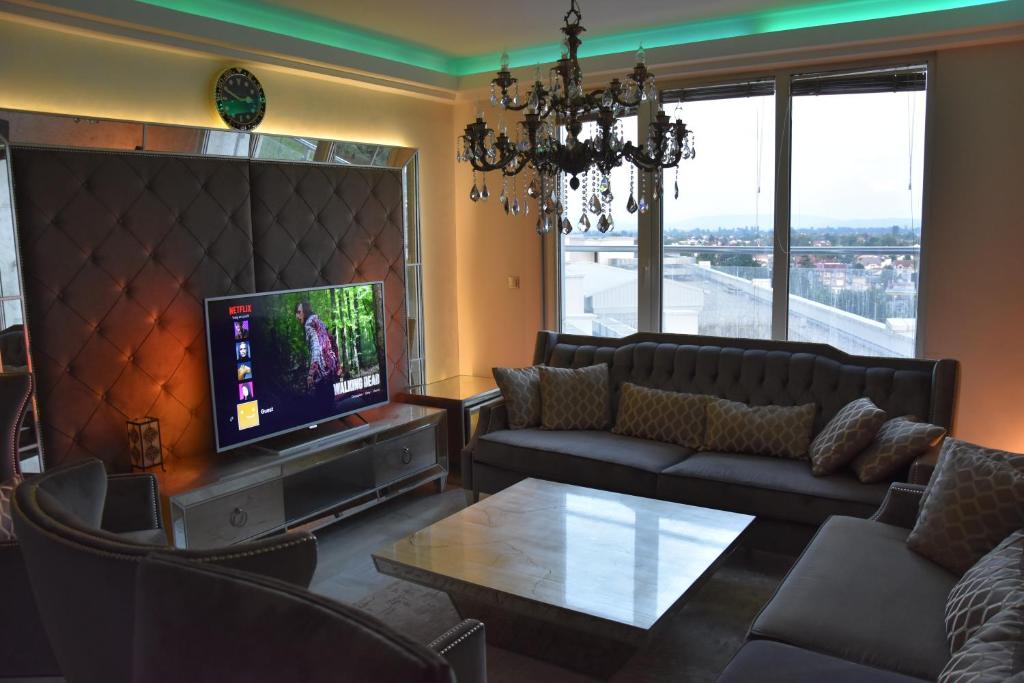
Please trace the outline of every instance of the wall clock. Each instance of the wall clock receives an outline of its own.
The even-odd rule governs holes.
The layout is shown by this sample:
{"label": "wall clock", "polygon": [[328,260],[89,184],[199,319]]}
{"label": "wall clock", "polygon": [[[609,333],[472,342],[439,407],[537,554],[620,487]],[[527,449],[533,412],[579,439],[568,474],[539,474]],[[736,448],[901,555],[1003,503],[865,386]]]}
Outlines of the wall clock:
{"label": "wall clock", "polygon": [[217,110],[224,122],[233,129],[247,131],[254,129],[263,119],[266,109],[266,96],[258,79],[248,70],[236,67],[225,69],[218,77],[215,89],[215,102]]}

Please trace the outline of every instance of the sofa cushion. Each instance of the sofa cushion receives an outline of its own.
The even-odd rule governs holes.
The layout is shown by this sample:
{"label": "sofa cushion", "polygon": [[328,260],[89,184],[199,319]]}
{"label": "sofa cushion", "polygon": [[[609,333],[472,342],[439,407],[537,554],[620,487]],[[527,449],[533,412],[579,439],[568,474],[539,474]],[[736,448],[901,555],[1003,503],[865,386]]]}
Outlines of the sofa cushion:
{"label": "sofa cushion", "polygon": [[602,430],[610,427],[611,417],[608,366],[604,363],[577,369],[539,367],[541,406],[541,427],[552,430]]}
{"label": "sofa cushion", "polygon": [[480,438],[474,453],[474,460],[507,470],[550,480],[651,497],[655,495],[658,473],[682,460],[693,451],[677,445],[612,434],[604,431],[551,431],[539,429],[493,431]]}
{"label": "sofa cushion", "polygon": [[689,394],[652,389],[625,382],[622,387],[613,433],[671,443],[696,449],[701,447],[704,439],[707,405],[709,397],[697,394]]}
{"label": "sofa cushion", "polygon": [[945,600],[957,577],[906,548],[907,529],[872,521],[836,516],[823,525],[751,627],[751,636],[776,640],[872,666],[934,681],[950,658],[944,623]]}
{"label": "sofa cushion", "polygon": [[1024,527],[1024,456],[986,448],[948,437],[944,443],[937,467],[925,492],[917,521],[908,538],[908,546],[916,552],[958,574],[962,574],[1012,532]]}
{"label": "sofa cushion", "polygon": [[938,678],[938,683],[1001,683],[1005,681],[1021,681],[1024,673],[1024,605],[1017,604],[1003,609],[982,626],[967,643],[954,654]]}
{"label": "sofa cushion", "polygon": [[718,683],[920,683],[922,679],[909,677],[898,673],[876,668],[777,642],[764,640],[754,640],[747,643],[741,648],[718,679]]}
{"label": "sofa cushion", "polygon": [[720,508],[816,526],[833,514],[846,514],[863,517],[873,514],[884,498],[888,488],[887,484],[861,485],[850,472],[840,472],[829,476],[815,477],[806,461],[779,459],[748,455],[711,452],[700,452],[665,470],[658,480],[658,496],[664,499],[715,508]]}
{"label": "sofa cushion", "polygon": [[848,463],[871,442],[886,419],[886,413],[880,409],[868,398],[861,398],[850,402],[839,411],[814,438],[810,445],[809,454],[812,464],[812,472],[819,476],[832,473]]}
{"label": "sofa cushion", "polygon": [[943,427],[915,421],[913,417],[905,416],[891,419],[882,425],[872,442],[851,461],[850,465],[862,483],[870,483],[888,480],[906,467],[916,458],[938,444],[947,431]]}
{"label": "sofa cushion", "polygon": [[541,422],[541,402],[538,367],[516,368],[504,368],[494,367],[492,373],[505,401],[508,418],[508,425],[512,430],[539,426]]}
{"label": "sofa cushion", "polygon": [[1024,529],[1012,534],[970,568],[952,589],[947,600],[945,617],[951,652],[955,653],[973,636],[975,632],[993,616],[1009,604],[1019,604],[1024,606]]}
{"label": "sofa cushion", "polygon": [[816,409],[813,403],[792,407],[768,405],[757,406],[721,399],[713,399],[707,405],[707,427],[704,450],[756,454],[798,459],[807,457]]}

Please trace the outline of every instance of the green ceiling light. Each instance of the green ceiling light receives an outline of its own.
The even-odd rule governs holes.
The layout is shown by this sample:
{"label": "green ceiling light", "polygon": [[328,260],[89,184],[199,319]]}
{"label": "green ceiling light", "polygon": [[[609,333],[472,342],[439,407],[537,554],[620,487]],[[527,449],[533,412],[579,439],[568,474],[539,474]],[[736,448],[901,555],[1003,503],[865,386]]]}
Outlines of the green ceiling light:
{"label": "green ceiling light", "polygon": [[[834,0],[813,4],[650,28],[589,38],[586,47],[580,50],[580,58],[632,51],[638,43],[654,48],[800,29],[891,18],[1002,3],[1010,0]],[[142,3],[355,52],[454,76],[463,76],[489,71],[499,60],[499,53],[460,57],[368,31],[325,20],[320,17],[251,0],[136,0]],[[557,42],[514,50],[510,62],[512,68],[556,61],[561,53]]]}

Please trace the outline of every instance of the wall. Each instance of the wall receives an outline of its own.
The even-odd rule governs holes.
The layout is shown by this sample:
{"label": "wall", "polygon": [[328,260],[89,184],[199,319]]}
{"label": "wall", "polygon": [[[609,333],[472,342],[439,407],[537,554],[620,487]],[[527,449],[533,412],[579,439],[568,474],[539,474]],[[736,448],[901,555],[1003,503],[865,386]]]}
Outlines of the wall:
{"label": "wall", "polygon": [[[456,235],[451,184],[454,161],[452,138],[444,133],[451,127],[452,104],[349,83],[268,65],[250,65],[260,78],[268,97],[267,114],[260,131],[412,147],[421,150],[421,215],[424,268],[426,343],[428,381],[447,377],[459,372]],[[217,56],[57,30],[47,26],[22,24],[0,19],[0,107],[211,127],[222,127],[211,101],[212,85],[219,71],[235,62]]]}
{"label": "wall", "polygon": [[1006,44],[939,52],[930,78],[931,142],[926,162],[930,175],[927,187],[922,311],[925,354],[931,357],[949,356],[963,362],[957,432],[959,437],[994,447],[1024,452],[1024,196],[1024,42]]}
{"label": "wall", "polygon": [[[498,200],[501,190],[501,177],[497,172],[486,174],[491,195],[489,201],[471,202],[468,197],[473,181],[469,163],[458,163],[455,168],[454,187],[459,254],[458,277],[460,283],[458,303],[459,310],[461,370],[464,374],[490,376],[493,366],[520,366],[531,364],[536,333],[541,327],[542,262],[541,241],[535,230],[536,215],[532,208],[529,216],[512,217],[504,213]],[[452,141],[476,115],[478,105],[471,101],[461,101],[454,109]],[[486,107],[486,119],[496,128],[500,119],[498,111]],[[507,288],[508,276],[519,276],[520,289]],[[525,170],[519,177],[520,194],[530,175]]]}

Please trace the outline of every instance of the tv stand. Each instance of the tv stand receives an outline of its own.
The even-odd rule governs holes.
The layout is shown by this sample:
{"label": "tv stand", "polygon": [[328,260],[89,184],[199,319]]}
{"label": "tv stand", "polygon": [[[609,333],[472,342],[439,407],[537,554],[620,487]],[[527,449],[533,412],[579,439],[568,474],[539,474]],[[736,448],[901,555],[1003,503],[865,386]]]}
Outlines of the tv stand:
{"label": "tv stand", "polygon": [[183,548],[210,548],[236,543],[291,529],[316,529],[357,513],[431,481],[443,492],[448,472],[448,460],[445,410],[400,403],[394,403],[368,411],[363,425],[350,418],[322,425],[315,430],[300,430],[259,445],[217,455],[213,465],[196,472],[170,472],[161,478],[161,488],[168,501],[171,533],[174,545]]}

